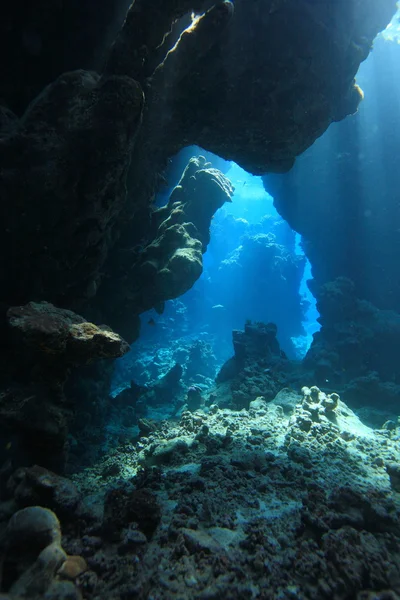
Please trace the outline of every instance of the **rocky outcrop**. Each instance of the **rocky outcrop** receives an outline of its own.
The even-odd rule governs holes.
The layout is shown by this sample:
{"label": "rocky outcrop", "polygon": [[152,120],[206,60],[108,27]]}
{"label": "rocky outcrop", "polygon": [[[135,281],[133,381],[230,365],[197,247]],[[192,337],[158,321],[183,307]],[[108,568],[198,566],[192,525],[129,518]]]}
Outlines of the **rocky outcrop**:
{"label": "rocky outcrop", "polygon": [[230,202],[233,191],[231,183],[220,171],[211,167],[203,156],[190,159],[179,183],[172,192],[168,204],[152,213],[152,226],[151,243],[122,251],[116,251],[118,269],[116,277],[105,283],[100,291],[98,300],[107,316],[107,321],[119,329],[123,328],[129,312],[136,315],[155,306],[162,312],[162,305],[165,300],[176,298],[191,288],[202,272],[202,255],[206,250],[210,237],[209,229],[213,215],[225,202]]}
{"label": "rocky outcrop", "polygon": [[48,302],[37,303],[31,302],[25,306],[9,308],[7,315],[11,330],[11,335],[17,347],[25,347],[37,355],[47,356],[59,360],[67,366],[74,365],[85,365],[97,360],[105,358],[115,358],[125,355],[129,350],[129,345],[117,334],[107,327],[99,326],[88,322],[82,317],[69,310],[57,308]]}
{"label": "rocky outcrop", "polygon": [[286,388],[270,401],[254,397],[247,408],[238,412],[221,408],[221,389],[216,390],[215,404],[207,410],[185,411],[180,418],[161,422],[158,427],[148,428],[137,441],[123,444],[113,453],[75,477],[75,481],[88,498],[86,519],[75,518],[76,527],[69,530],[63,525],[63,548],[69,554],[85,556],[89,572],[78,578],[84,597],[155,597],[164,600],[175,598],[260,598],[299,597],[314,600],[330,600],[334,597],[365,599],[396,599],[399,593],[400,503],[398,491],[399,428],[374,430],[364,425],[336,393],[326,394],[314,385],[298,393]]}
{"label": "rocky outcrop", "polygon": [[171,25],[190,12],[199,12],[207,4],[206,0],[157,0],[149,7],[145,0],[137,0],[131,4],[123,25],[114,42],[105,68],[106,72],[117,74],[128,75],[134,79],[140,81],[152,74],[155,67],[154,60],[160,51],[168,49],[168,38],[171,32]]}
{"label": "rocky outcrop", "polygon": [[95,73],[78,71],[62,75],[42,92],[30,106],[22,119],[4,133],[0,132],[0,187],[2,191],[1,218],[3,229],[0,244],[1,257],[0,284],[3,302],[13,305],[41,299],[72,306],[77,300],[94,296],[99,282],[99,273],[106,259],[112,228],[126,198],[125,175],[133,146],[135,134],[140,123],[143,100],[142,90],[136,82],[126,77],[101,78]]}
{"label": "rocky outcrop", "polygon": [[[146,117],[155,124],[163,120],[165,126],[152,131],[168,144],[197,144],[225,158],[234,160],[253,173],[263,174],[267,171],[286,171],[293,165],[295,157],[304,151],[331,123],[355,112],[362,95],[354,80],[360,62],[368,56],[374,36],[389,22],[396,5],[392,0],[386,0],[378,5],[371,0],[367,3],[339,1],[334,7],[327,1],[312,7],[309,3],[264,1],[260,3],[235,0],[233,15],[230,3],[224,2],[211,9],[186,32],[153,75],[150,103],[155,106]],[[163,117],[164,111],[155,109],[168,101],[168,118]],[[161,77],[165,87],[157,85]],[[224,30],[220,26],[230,19]],[[196,63],[196,70],[189,67]]]}
{"label": "rocky outcrop", "polygon": [[79,507],[81,499],[79,492],[74,484],[68,479],[60,476],[38,465],[34,465],[33,467],[17,469],[12,475],[7,482],[6,494],[12,498],[16,506],[20,509],[31,506],[40,505],[55,512],[59,518],[69,521],[73,520]]}
{"label": "rocky outcrop", "polygon": [[[162,283],[155,285],[171,287],[166,297],[182,293],[201,272],[197,247],[190,242],[193,232],[180,226],[176,228],[182,250],[172,256],[165,250],[169,244],[156,229],[149,205],[167,158],[188,144],[198,144],[225,158],[233,159],[253,172],[288,170],[300,153],[333,122],[356,110],[360,95],[353,79],[360,61],[367,57],[374,34],[388,22],[394,1],[341,3],[333,9],[328,1],[313,7],[295,2],[234,2],[217,2],[214,6],[199,0],[180,0],[148,6],[145,2],[134,2],[111,50],[102,76],[84,70],[62,74],[39,95],[18,122],[12,114],[3,110],[5,122],[0,142],[2,202],[4,231],[1,244],[3,260],[0,279],[4,302],[9,306],[43,298],[70,307],[94,297],[105,279],[105,287],[120,286],[126,279],[126,261],[135,262],[132,249],[139,244],[156,252],[157,268],[148,277],[161,274]],[[129,314],[142,311],[146,289],[122,298],[107,322],[122,328]],[[187,29],[184,14],[209,9]],[[188,269],[188,283],[170,277],[176,267]],[[121,273],[119,259],[124,253],[126,259]],[[126,177],[130,163],[127,197]],[[100,309],[95,300],[92,311]],[[157,303],[158,292],[151,301]]]}
{"label": "rocky outcrop", "polygon": [[83,408],[77,405],[77,396],[66,396],[64,387],[71,368],[92,363],[101,359],[123,356],[129,349],[128,344],[117,334],[108,328],[97,326],[69,310],[56,308],[53,304],[32,302],[24,306],[10,308],[7,313],[9,325],[10,347],[13,351],[8,357],[9,370],[6,387],[0,393],[1,434],[11,441],[7,458],[13,462],[14,466],[40,464],[58,470],[62,469],[66,459],[68,424],[72,418],[74,410]]}
{"label": "rocky outcrop", "polygon": [[[192,163],[166,209],[157,212],[151,205],[167,160],[185,145],[198,144],[255,172],[289,170],[295,159],[333,122],[355,111],[361,96],[353,80],[359,64],[368,55],[373,37],[389,21],[395,0],[338,2],[335,7],[327,0],[311,8],[310,3],[236,0],[235,6],[225,1],[216,3],[184,0],[152,3],[133,2],[102,71],[75,70],[60,75],[41,92],[19,119],[9,110],[1,109],[0,156],[1,223],[4,231],[0,241],[0,327],[5,329],[4,316],[10,307],[44,299],[66,308],[78,308],[88,319],[108,323],[132,340],[138,335],[138,313],[153,306],[162,312],[164,300],[184,293],[201,273],[201,255],[207,245],[209,218],[229,195],[229,186],[221,175],[203,164]],[[5,393],[7,411],[19,424],[21,414],[14,406],[27,408],[22,421],[32,427],[27,415],[35,412],[38,394],[47,408],[50,391],[42,379],[26,390],[17,385]],[[105,338],[80,322],[73,340],[76,356],[81,351]],[[59,414],[49,428],[56,439],[64,419]],[[187,28],[189,13],[206,11]],[[204,203],[202,196],[212,188],[211,204]],[[60,381],[63,367],[51,376],[54,384]],[[9,353],[8,336],[1,351]],[[58,386],[57,415],[61,392]]]}
{"label": "rocky outcrop", "polygon": [[321,330],[314,334],[313,343],[304,360],[304,367],[311,370],[314,380],[330,389],[334,387],[342,389],[347,402],[359,405],[361,398],[364,403],[393,405],[395,393],[399,385],[397,357],[400,350],[400,316],[397,312],[379,309],[370,303],[357,299],[354,283],[346,278],[340,278],[319,287],[315,281],[311,282],[311,288],[317,299],[317,308],[320,313]]}
{"label": "rocky outcrop", "polygon": [[273,323],[255,323],[247,322],[243,331],[237,330],[233,331],[234,356],[223,365],[216,378],[217,384],[224,384],[228,381],[230,386],[232,406],[238,409],[248,406],[250,401],[257,396],[272,399],[285,382],[290,365],[285,354],[281,349],[277,337],[277,326]]}
{"label": "rocky outcrop", "polygon": [[1,597],[11,600],[22,598],[37,600],[46,597],[55,600],[62,600],[66,598],[73,600],[81,600],[82,596],[74,581],[87,570],[86,562],[82,557],[74,556],[68,556],[61,546],[61,533],[59,521],[54,513],[47,509],[39,506],[31,506],[15,513],[8,522],[2,539],[0,548],[2,568],[2,577],[0,577],[0,590],[8,591],[6,595]]}

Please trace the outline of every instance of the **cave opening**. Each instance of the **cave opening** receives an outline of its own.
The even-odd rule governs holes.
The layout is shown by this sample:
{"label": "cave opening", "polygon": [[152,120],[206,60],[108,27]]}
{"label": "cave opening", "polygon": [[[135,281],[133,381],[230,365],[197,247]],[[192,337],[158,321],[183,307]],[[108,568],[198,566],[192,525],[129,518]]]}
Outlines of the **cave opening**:
{"label": "cave opening", "polygon": [[[298,158],[295,167],[286,175],[253,176],[232,161],[227,161],[197,146],[186,147],[170,160],[165,176],[165,183],[155,199],[156,208],[165,206],[189,159],[201,155],[230,180],[234,187],[232,202],[223,204],[211,221],[209,246],[203,256],[203,272],[190,290],[176,299],[167,301],[162,315],[153,309],[141,314],[141,335],[128,356],[118,361],[113,386],[115,390],[131,378],[141,384],[163,375],[174,362],[184,359],[185,349],[198,342],[210,348],[208,374],[213,373],[232,355],[232,330],[241,329],[247,321],[276,323],[278,329],[277,338],[288,358],[300,360],[305,357],[315,334],[322,327],[314,294],[317,286],[341,276],[351,279],[361,300],[370,299],[378,305],[392,307],[396,283],[389,268],[379,269],[378,262],[389,266],[391,249],[395,243],[388,220],[395,209],[384,189],[396,187],[387,178],[397,177],[393,164],[398,130],[390,124],[398,97],[398,84],[392,80],[398,64],[399,47],[398,42],[398,16],[375,41],[374,50],[358,71],[357,79],[366,96],[357,113],[343,121],[335,123]],[[346,367],[332,367],[323,355],[319,384],[341,386],[347,374]],[[309,290],[308,282],[316,275],[317,282]],[[207,378],[205,369],[197,375]]]}
{"label": "cave opening", "polygon": [[[178,338],[184,334],[199,335],[204,329],[219,337],[214,340],[215,351],[221,360],[226,360],[231,352],[231,333],[233,329],[241,329],[247,320],[276,323],[278,330],[278,338],[284,350],[291,359],[302,359],[311,344],[312,335],[318,328],[315,300],[307,285],[307,279],[311,279],[311,266],[305,255],[301,242],[301,236],[292,230],[275,208],[273,198],[266,189],[262,178],[247,172],[234,162],[224,160],[197,147],[189,147],[173,160],[169,173],[173,173],[175,167],[190,154],[194,156],[204,154],[212,167],[217,166],[232,183],[234,190],[232,202],[224,204],[214,215],[210,229],[211,239],[203,258],[203,273],[193,287],[175,302],[180,302],[182,311],[187,313],[185,325],[171,317],[172,309],[167,304],[166,311],[170,320],[166,323],[161,319],[161,324],[169,329],[172,336]],[[160,318],[153,310],[142,316],[142,335],[155,338],[156,331],[152,321],[160,323]],[[155,201],[160,206],[168,200],[168,193],[162,192]]]}
{"label": "cave opening", "polygon": [[188,374],[198,384],[211,385],[220,368],[232,355],[232,330],[242,330],[246,323],[274,323],[277,327],[277,339],[287,357],[298,362],[304,357],[311,344],[313,334],[320,328],[315,300],[306,282],[311,278],[311,266],[303,250],[301,238],[278,213],[262,178],[248,172],[232,161],[227,161],[193,145],[186,148],[171,160],[165,175],[165,182],[155,199],[155,207],[166,207],[172,191],[179,183],[181,173],[190,157],[203,155],[211,168],[218,168],[233,185],[233,197],[215,212],[210,225],[210,241],[203,256],[203,273],[190,289],[179,297],[166,302],[162,314],[152,309],[141,314],[141,334],[128,355],[118,360],[113,383],[114,393],[118,393],[128,381],[133,380],[139,385],[145,385],[156,377],[162,378],[175,363],[189,364],[188,357],[192,347],[201,346],[208,357],[204,364],[199,366],[199,373]]}

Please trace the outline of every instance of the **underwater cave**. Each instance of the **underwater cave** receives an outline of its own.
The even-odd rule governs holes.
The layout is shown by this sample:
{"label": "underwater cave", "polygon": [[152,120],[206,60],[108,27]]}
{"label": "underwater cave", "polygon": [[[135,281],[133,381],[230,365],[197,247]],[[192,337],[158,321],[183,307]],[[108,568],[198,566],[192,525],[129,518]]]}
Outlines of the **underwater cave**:
{"label": "underwater cave", "polygon": [[400,598],[400,225],[400,119],[400,9],[395,0],[140,0],[98,3],[37,0],[36,5],[12,6],[0,25],[3,57],[0,80],[0,197],[2,233],[0,275],[0,600],[243,600],[395,600]]}

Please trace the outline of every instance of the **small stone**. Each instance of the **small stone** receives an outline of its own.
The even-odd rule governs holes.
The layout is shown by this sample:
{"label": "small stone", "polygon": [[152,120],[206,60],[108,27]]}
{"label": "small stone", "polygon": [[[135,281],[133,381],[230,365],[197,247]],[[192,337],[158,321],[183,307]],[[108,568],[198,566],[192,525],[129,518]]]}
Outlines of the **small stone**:
{"label": "small stone", "polygon": [[121,534],[122,541],[118,548],[118,553],[123,554],[129,552],[136,551],[138,547],[147,544],[148,541],[146,537],[142,532],[137,529],[133,528],[129,528]]}
{"label": "small stone", "polygon": [[382,429],[389,431],[391,431],[395,430],[397,426],[395,422],[392,420],[388,420],[383,424]]}
{"label": "small stone", "polygon": [[340,398],[339,398],[338,394],[334,393],[332,393],[326,397],[322,400],[322,404],[324,407],[326,412],[328,413],[332,412],[337,408],[338,404]]}
{"label": "small stone", "polygon": [[181,438],[177,438],[175,439],[166,441],[166,442],[156,447],[152,455],[152,461],[156,464],[163,464],[167,463],[171,460],[174,455],[184,454],[188,452],[189,448],[189,444],[185,439]]}
{"label": "small stone", "polygon": [[400,466],[398,463],[394,462],[389,462],[387,463],[386,464],[386,470],[389,476],[392,489],[393,489],[397,492],[400,492]]}
{"label": "small stone", "polygon": [[309,388],[305,386],[301,389],[301,393],[302,393],[304,397],[311,396],[311,392],[310,388]]}
{"label": "small stone", "polygon": [[44,595],[42,600],[82,600],[82,596],[78,588],[70,581],[54,581],[50,586]]}
{"label": "small stone", "polygon": [[204,551],[211,554],[220,552],[222,548],[219,543],[204,531],[194,530],[186,528],[182,528],[181,531],[186,545],[189,551],[193,553],[197,552]]}
{"label": "small stone", "polygon": [[185,578],[185,583],[188,587],[192,588],[197,586],[198,584],[198,580],[193,576],[195,575],[187,575]]}
{"label": "small stone", "polygon": [[263,410],[267,407],[267,404],[264,396],[259,396],[254,400],[250,402],[249,409],[252,409],[256,411]]}
{"label": "small stone", "polygon": [[87,570],[87,566],[86,562],[84,558],[80,556],[68,556],[66,561],[63,564],[59,570],[58,573],[62,578],[70,580],[74,580],[83,573]]}

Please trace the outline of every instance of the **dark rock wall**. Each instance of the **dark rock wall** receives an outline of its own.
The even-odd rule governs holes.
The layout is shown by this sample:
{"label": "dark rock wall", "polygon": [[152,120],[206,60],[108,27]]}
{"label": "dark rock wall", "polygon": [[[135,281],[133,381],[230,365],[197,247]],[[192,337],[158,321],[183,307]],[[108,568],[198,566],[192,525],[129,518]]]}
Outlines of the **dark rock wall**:
{"label": "dark rock wall", "polygon": [[38,0],[34,2],[24,0],[18,3],[9,3],[0,22],[0,54],[7,59],[1,61],[0,70],[0,103],[5,105],[20,116],[30,101],[47,85],[64,72],[77,69],[100,70],[105,60],[107,50],[122,23],[130,0],[107,1],[99,3],[92,0],[70,0],[66,2],[59,0]]}

